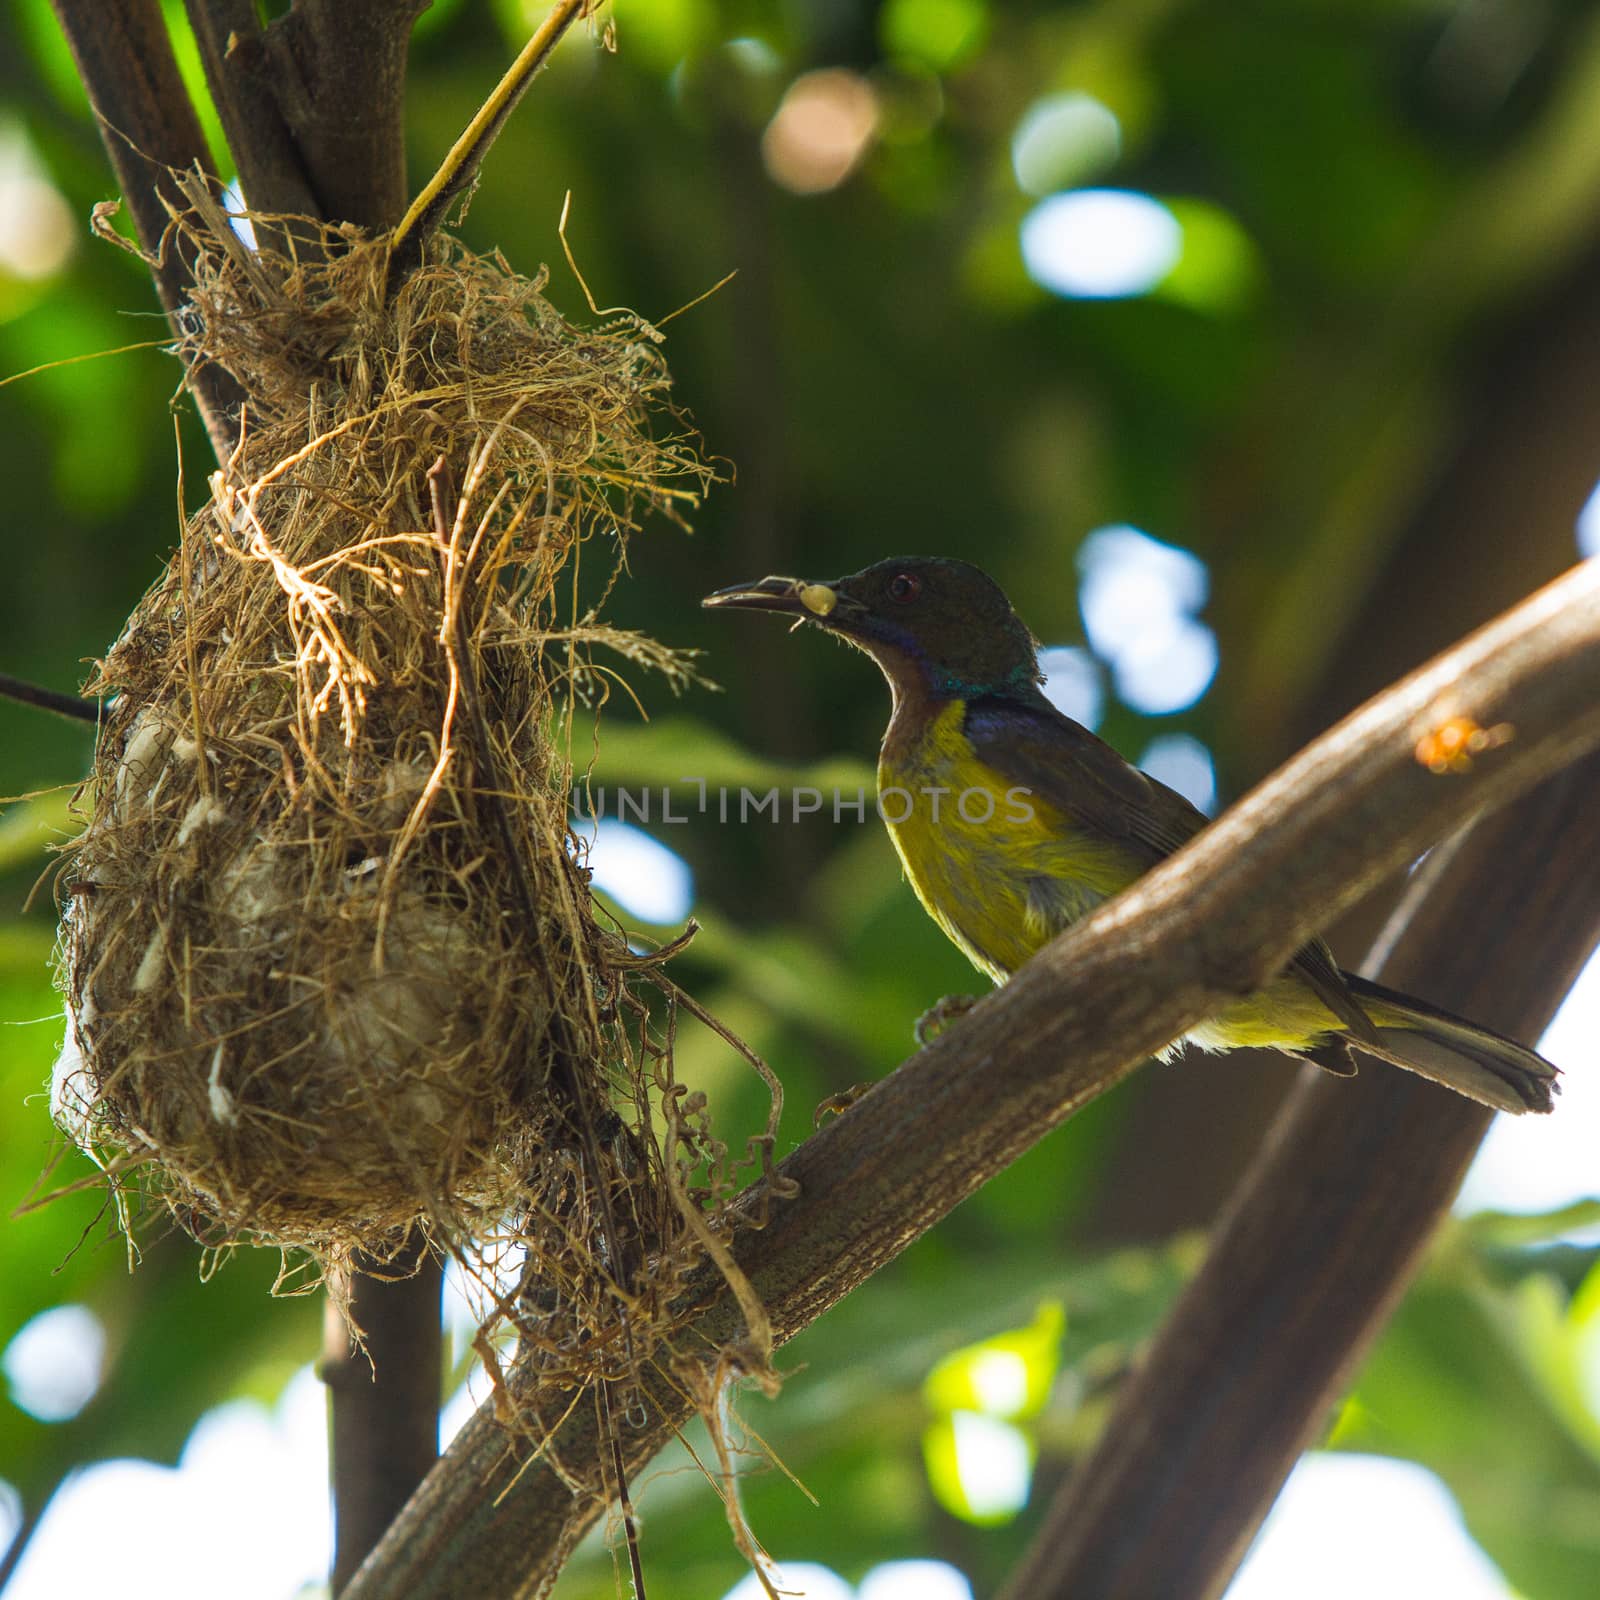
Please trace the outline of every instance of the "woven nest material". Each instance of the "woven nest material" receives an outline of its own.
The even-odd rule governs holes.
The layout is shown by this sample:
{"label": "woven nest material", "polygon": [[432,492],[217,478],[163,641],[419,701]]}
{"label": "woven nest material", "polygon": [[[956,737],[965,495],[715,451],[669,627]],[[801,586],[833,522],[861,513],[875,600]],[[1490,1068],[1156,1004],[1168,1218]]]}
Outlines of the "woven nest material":
{"label": "woven nest material", "polygon": [[[683,1224],[687,1171],[722,1154],[703,1125],[681,1127],[668,1055],[648,1040],[637,956],[597,918],[567,816],[572,769],[559,741],[571,698],[602,695],[610,669],[590,657],[599,645],[682,680],[684,661],[649,640],[611,629],[575,601],[578,550],[594,539],[613,578],[638,512],[691,502],[710,474],[664,400],[668,379],[652,329],[629,317],[585,332],[562,320],[532,281],[448,241],[391,297],[383,244],[326,234],[306,262],[246,249],[211,202],[190,189],[199,209],[175,220],[197,278],[187,357],[227,367],[250,396],[239,447],[184,530],[181,547],[94,675],[90,691],[112,697],[84,800],[88,823],[65,872],[60,968],[70,1024],[54,1096],[59,1121],[128,1194],[156,1195],[201,1240],[299,1246],[322,1265],[392,1253],[417,1224],[451,1248],[493,1234],[528,1246],[548,1338],[565,1349],[605,1320],[603,1303],[636,1262],[706,1228]],[[698,1205],[721,1184],[702,1173]]]}

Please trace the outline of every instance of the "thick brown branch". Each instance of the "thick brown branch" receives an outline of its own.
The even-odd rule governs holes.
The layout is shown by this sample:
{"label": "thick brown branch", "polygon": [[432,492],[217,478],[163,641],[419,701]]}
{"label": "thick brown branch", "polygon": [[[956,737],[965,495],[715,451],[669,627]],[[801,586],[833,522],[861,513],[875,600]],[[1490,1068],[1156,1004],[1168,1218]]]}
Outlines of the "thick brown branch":
{"label": "thick brown branch", "polygon": [[277,97],[322,215],[377,231],[393,226],[407,204],[404,126],[405,73],[411,28],[429,0],[296,0],[289,14],[270,25],[265,35]]}
{"label": "thick brown branch", "polygon": [[[182,204],[170,172],[211,166],[203,134],[180,77],[157,0],[51,0],[94,111],[111,163],[144,250],[160,257],[154,273],[157,292],[174,330],[190,285],[189,267],[175,247],[160,252],[169,219],[165,203]],[[232,377],[218,367],[206,366],[191,371],[189,383],[219,461],[227,459],[233,446],[242,395]]]}
{"label": "thick brown branch", "polygon": [[393,226],[406,207],[404,89],[410,30],[429,0],[295,0],[290,12],[261,29],[252,0],[184,0],[245,194],[253,209],[355,223],[375,231]]}
{"label": "thick brown branch", "polygon": [[[1149,1053],[1281,968],[1305,939],[1376,881],[1481,810],[1504,802],[1600,743],[1600,562],[1578,569],[1370,703],[1292,761],[1170,862],[1044,950],[1005,986],[787,1159],[779,1171],[798,1193],[773,1202],[768,1227],[738,1233],[733,1248],[783,1340],[797,1333],[1073,1112],[1134,1070]],[[602,1484],[592,1408],[578,1404],[539,1459],[528,1462],[487,1412],[474,1418],[349,1587],[350,1600],[540,1594],[599,1507],[595,1495],[569,1486]],[[1416,760],[1416,744],[1447,717],[1466,714],[1514,733],[1462,775],[1434,776]],[[648,1419],[623,1440],[630,1470],[640,1467],[689,1415],[689,1401],[662,1375],[644,1395]],[[709,1268],[703,1275],[704,1307],[683,1347],[722,1348],[742,1334],[734,1297]],[[517,1389],[555,1423],[566,1402],[536,1393],[536,1374],[518,1374]]]}
{"label": "thick brown branch", "polygon": [[442,1346],[440,1303],[442,1276],[439,1260],[418,1241],[399,1259],[350,1276],[350,1313],[365,1335],[366,1350],[355,1346],[347,1323],[330,1296],[326,1311],[322,1376],[331,1394],[332,1479],[336,1510],[336,1545],[332,1590],[338,1595],[437,1458]]}
{"label": "thick brown branch", "polygon": [[411,28],[429,0],[296,0],[289,14],[269,26],[264,37],[275,97],[305,171],[320,214],[329,220],[350,222],[375,231],[390,228],[405,210],[407,198],[404,127],[405,72]]}
{"label": "thick brown branch", "polygon": [[185,0],[185,9],[201,55],[211,95],[220,117],[245,200],[253,211],[323,217],[295,139],[279,105],[254,0]]}
{"label": "thick brown branch", "polygon": [[[1600,388],[1592,380],[1600,350],[1600,244],[1598,240],[1534,299],[1512,308],[1476,353],[1483,334],[1462,332],[1461,389],[1453,396],[1454,433],[1441,447],[1424,495],[1393,508],[1410,523],[1372,581],[1307,700],[1297,705],[1241,668],[1256,651],[1229,649],[1247,630],[1226,635],[1217,691],[1238,713],[1228,766],[1250,781],[1362,700],[1522,594],[1556,577],[1573,559],[1575,523],[1595,481],[1600,445]],[[1212,1223],[1290,1089],[1276,1061],[1234,1057],[1225,1064],[1242,1089],[1197,1147],[1190,1136],[1205,1090],[1197,1075],[1181,1076],[1140,1097],[1116,1138],[1117,1183],[1105,1190],[1088,1227],[1096,1239],[1148,1239]],[[1241,504],[1224,487],[1261,439],[1253,430],[1213,460],[1215,476],[1203,499],[1214,511],[1213,538],[1245,521],[1279,520],[1283,504],[1258,481]],[[1385,906],[1371,905],[1329,931],[1334,948],[1354,960],[1381,924]],[[761,570],[789,570],[770,561]]]}
{"label": "thick brown branch", "polygon": [[[1417,1268],[1491,1120],[1491,1113],[1409,1076],[1370,1071],[1351,1087],[1312,1078],[1301,1085],[1230,1203],[1201,1272],[1182,1298],[1090,1453],[1053,1504],[1039,1539],[1005,1591],[1009,1597],[1073,1596],[1075,1600],[1143,1600],[1150,1595],[1220,1595],[1294,1462],[1309,1447]],[[1600,937],[1600,761],[1592,756],[1429,858],[1369,964],[1378,976],[1520,1037],[1542,1033]]]}

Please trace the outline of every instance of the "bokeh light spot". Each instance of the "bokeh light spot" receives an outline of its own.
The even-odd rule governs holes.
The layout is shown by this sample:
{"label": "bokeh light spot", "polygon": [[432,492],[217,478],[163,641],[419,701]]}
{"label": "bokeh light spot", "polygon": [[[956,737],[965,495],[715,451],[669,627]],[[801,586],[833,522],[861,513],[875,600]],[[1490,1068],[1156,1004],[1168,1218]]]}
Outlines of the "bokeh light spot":
{"label": "bokeh light spot", "polygon": [[1218,666],[1218,646],[1212,630],[1193,616],[1209,595],[1209,576],[1204,563],[1190,552],[1154,539],[1132,526],[1118,525],[1095,530],[1079,551],[1080,605],[1089,642],[1097,654],[1111,665],[1118,694],[1131,708],[1150,715],[1170,714],[1195,703],[1209,687]]}
{"label": "bokeh light spot", "polygon": [[754,77],[765,77],[779,70],[782,63],[778,53],[766,40],[753,36],[741,36],[728,40],[724,48],[726,55],[745,72]]}
{"label": "bokeh light spot", "polygon": [[5,1480],[0,1478],[0,1553],[8,1548],[23,1523],[23,1509],[21,1497],[13,1485]]}
{"label": "bokeh light spot", "polygon": [[887,0],[879,16],[879,35],[889,57],[918,62],[938,71],[949,72],[974,55],[987,37],[989,16],[986,0]]}
{"label": "bokeh light spot", "polygon": [[790,86],[762,135],[761,150],[768,174],[776,183],[798,195],[823,194],[839,186],[857,166],[869,144],[878,120],[877,99],[871,86],[858,74],[838,67],[805,73]]}
{"label": "bokeh light spot", "polygon": [[857,1600],[973,1600],[973,1589],[966,1576],[948,1562],[926,1559],[914,1559],[884,1563],[870,1570],[864,1577],[857,1592]]}
{"label": "bokeh light spot", "polygon": [[1214,814],[1217,799],[1215,766],[1210,752],[1204,744],[1187,734],[1162,734],[1151,741],[1136,764],[1149,775],[1181,794],[1206,815]]}
{"label": "bokeh light spot", "polygon": [[[1152,607],[1188,614],[1199,610],[1209,598],[1209,573],[1204,561],[1186,549],[1157,539],[1129,524],[1116,524],[1094,530],[1082,541],[1077,560],[1085,591],[1103,592],[1109,605],[1114,597],[1124,607],[1115,614],[1120,622],[1132,618]],[[1135,589],[1120,588],[1125,583],[1137,584]]]}
{"label": "bokeh light spot", "polygon": [[1105,691],[1100,668],[1088,651],[1078,647],[1053,647],[1040,652],[1039,663],[1045,678],[1043,690],[1046,697],[1058,710],[1092,730],[1098,727],[1103,715]]}
{"label": "bokeh light spot", "polygon": [[1287,1481],[1257,1541],[1226,1594],[1226,1600],[1346,1600],[1357,1593],[1364,1600],[1412,1600],[1421,1595],[1449,1596],[1451,1600],[1513,1600],[1513,1592],[1468,1533],[1453,1499],[1438,1477],[1415,1463],[1375,1456],[1318,1452],[1305,1456]]}
{"label": "bokeh light spot", "polygon": [[662,924],[681,922],[692,906],[693,882],[691,871],[681,857],[647,833],[632,824],[609,818],[597,821],[587,854],[594,885],[615,900],[623,910],[648,922]]}
{"label": "bokeh light spot", "polygon": [[1028,1373],[1026,1363],[1018,1352],[988,1349],[979,1351],[971,1362],[970,1379],[984,1413],[1002,1417],[1012,1416],[1023,1410],[1028,1398]]}
{"label": "bokeh light spot", "polygon": [[1027,193],[1040,197],[1076,185],[1110,167],[1121,153],[1121,126],[1113,112],[1094,97],[1077,91],[1049,95],[1033,103],[1021,118],[1013,134],[1011,148],[1013,167],[1019,187]]}
{"label": "bokeh light spot", "polygon": [[1579,513],[1576,526],[1576,537],[1580,557],[1585,559],[1600,555],[1600,484],[1597,484]]}
{"label": "bokeh light spot", "polygon": [[224,209],[229,218],[229,225],[237,237],[252,251],[258,248],[253,224],[245,212],[246,204],[241,185],[237,176],[224,187],[222,198]]}
{"label": "bokeh light spot", "polygon": [[1215,633],[1206,624],[1181,616],[1147,628],[1135,643],[1123,651],[1113,666],[1118,696],[1133,709],[1149,716],[1173,714],[1199,701],[1214,680],[1220,658]]}
{"label": "bokeh light spot", "polygon": [[45,1422],[62,1422],[76,1415],[98,1390],[102,1374],[106,1342],[105,1329],[93,1312],[83,1305],[65,1304],[35,1315],[15,1334],[0,1358],[14,1405]]}
{"label": "bokeh light spot", "polygon": [[1600,954],[1589,961],[1538,1044],[1539,1051],[1565,1071],[1556,1115],[1545,1117],[1496,1117],[1454,1203],[1457,1213],[1492,1210],[1527,1214],[1560,1210],[1579,1201],[1600,1196],[1600,1174],[1594,1155],[1600,1147],[1600,1075],[1591,1069],[1594,1039],[1600,1031]]}
{"label": "bokeh light spot", "polygon": [[1183,303],[1205,312],[1224,312],[1243,306],[1253,298],[1263,276],[1259,254],[1253,241],[1231,214],[1208,202],[1190,199],[1172,199],[1168,205],[1182,232],[1182,246],[1180,256],[1155,290],[1162,299]]}
{"label": "bokeh light spot", "polygon": [[0,272],[31,283],[57,274],[71,257],[78,237],[78,224],[64,195],[56,188],[22,128],[8,120],[0,124]]}
{"label": "bokeh light spot", "polygon": [[1065,1312],[1058,1301],[1044,1301],[1038,1306],[1033,1321],[941,1357],[928,1374],[923,1387],[924,1400],[938,1413],[977,1412],[1010,1422],[1036,1416],[1044,1409],[1060,1368],[1061,1341],[1065,1328]]}
{"label": "bokeh light spot", "polygon": [[50,1502],[6,1590],[8,1600],[55,1600],[62,1596],[177,1597],[226,1595],[229,1600],[275,1600],[309,1592],[325,1579],[332,1546],[327,1467],[327,1390],[307,1366],[294,1375],[272,1412],[252,1400],[235,1400],[204,1413],[185,1444],[177,1469],[130,1459],[102,1461],[70,1474]]}
{"label": "bokeh light spot", "polygon": [[1032,1454],[1026,1435],[1009,1423],[977,1413],[956,1411],[951,1417],[960,1485],[971,1519],[979,1521],[997,1521],[1012,1517],[1027,1504],[1032,1474]]}
{"label": "bokeh light spot", "polygon": [[1578,1390],[1583,1404],[1591,1418],[1600,1423],[1600,1263],[1591,1266],[1572,1298],[1566,1315],[1571,1332]]}
{"label": "bokeh light spot", "polygon": [[1037,204],[1023,219],[1020,236],[1022,255],[1028,274],[1044,288],[1068,298],[1120,298],[1146,294],[1161,282],[1179,260],[1183,246],[1182,229],[1170,210],[1150,196],[1122,190],[1088,189],[1053,195]]}
{"label": "bokeh light spot", "polygon": [[[774,1586],[786,1596],[798,1596],[805,1600],[854,1600],[852,1586],[831,1569],[816,1562],[777,1563],[768,1569]],[[754,1573],[749,1573],[725,1594],[724,1600],[766,1600],[767,1592]]]}
{"label": "bokeh light spot", "polygon": [[[481,1326],[493,1313],[495,1305],[514,1300],[525,1274],[526,1252],[521,1245],[501,1236],[481,1266],[468,1271],[455,1256],[446,1261],[442,1290],[443,1323],[449,1340],[449,1360],[453,1368],[466,1364],[465,1376],[439,1412],[439,1450],[445,1450],[478,1409],[493,1397],[493,1383],[473,1348]],[[509,1364],[517,1348],[516,1334],[502,1325],[493,1335],[493,1345],[501,1362]]]}

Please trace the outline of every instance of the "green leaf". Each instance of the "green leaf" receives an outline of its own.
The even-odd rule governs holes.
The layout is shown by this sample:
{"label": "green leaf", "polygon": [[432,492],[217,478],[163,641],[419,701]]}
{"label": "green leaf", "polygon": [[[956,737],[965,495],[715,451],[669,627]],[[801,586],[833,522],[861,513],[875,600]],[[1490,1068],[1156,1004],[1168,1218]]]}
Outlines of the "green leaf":
{"label": "green leaf", "polygon": [[938,1503],[959,1520],[981,1527],[997,1527],[1014,1519],[1027,1504],[1037,1448],[1025,1430],[981,1413],[958,1410],[938,1417],[923,1432],[923,1454],[929,1482]]}
{"label": "green leaf", "polygon": [[1059,1301],[1044,1301],[1030,1325],[995,1336],[952,1353],[934,1366],[923,1386],[924,1400],[937,1412],[969,1411],[1012,1422],[1034,1417],[1044,1408],[1059,1370],[1062,1338],[1066,1327],[1065,1311]]}

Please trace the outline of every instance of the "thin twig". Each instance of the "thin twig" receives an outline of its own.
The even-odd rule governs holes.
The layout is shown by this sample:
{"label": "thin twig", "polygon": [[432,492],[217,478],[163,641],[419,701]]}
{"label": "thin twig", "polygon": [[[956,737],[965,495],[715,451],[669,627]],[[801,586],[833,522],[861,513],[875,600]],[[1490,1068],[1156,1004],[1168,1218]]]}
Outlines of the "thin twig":
{"label": "thin twig", "polygon": [[101,701],[51,690],[8,674],[0,673],[0,697],[41,709],[71,720],[97,725],[103,713],[103,705]]}
{"label": "thin twig", "polygon": [[612,1486],[621,1514],[635,1600],[647,1600],[646,1588],[642,1565],[638,1527],[634,1513],[628,1483],[628,1476],[621,1447],[614,1402],[614,1387],[610,1379],[603,1379],[598,1386],[597,1391],[602,1413],[601,1428],[609,1443]]}
{"label": "thin twig", "polygon": [[421,264],[426,242],[442,223],[452,204],[472,186],[487,152],[531,82],[544,65],[572,22],[593,10],[597,0],[558,0],[469,124],[394,230],[389,275],[390,293]]}

